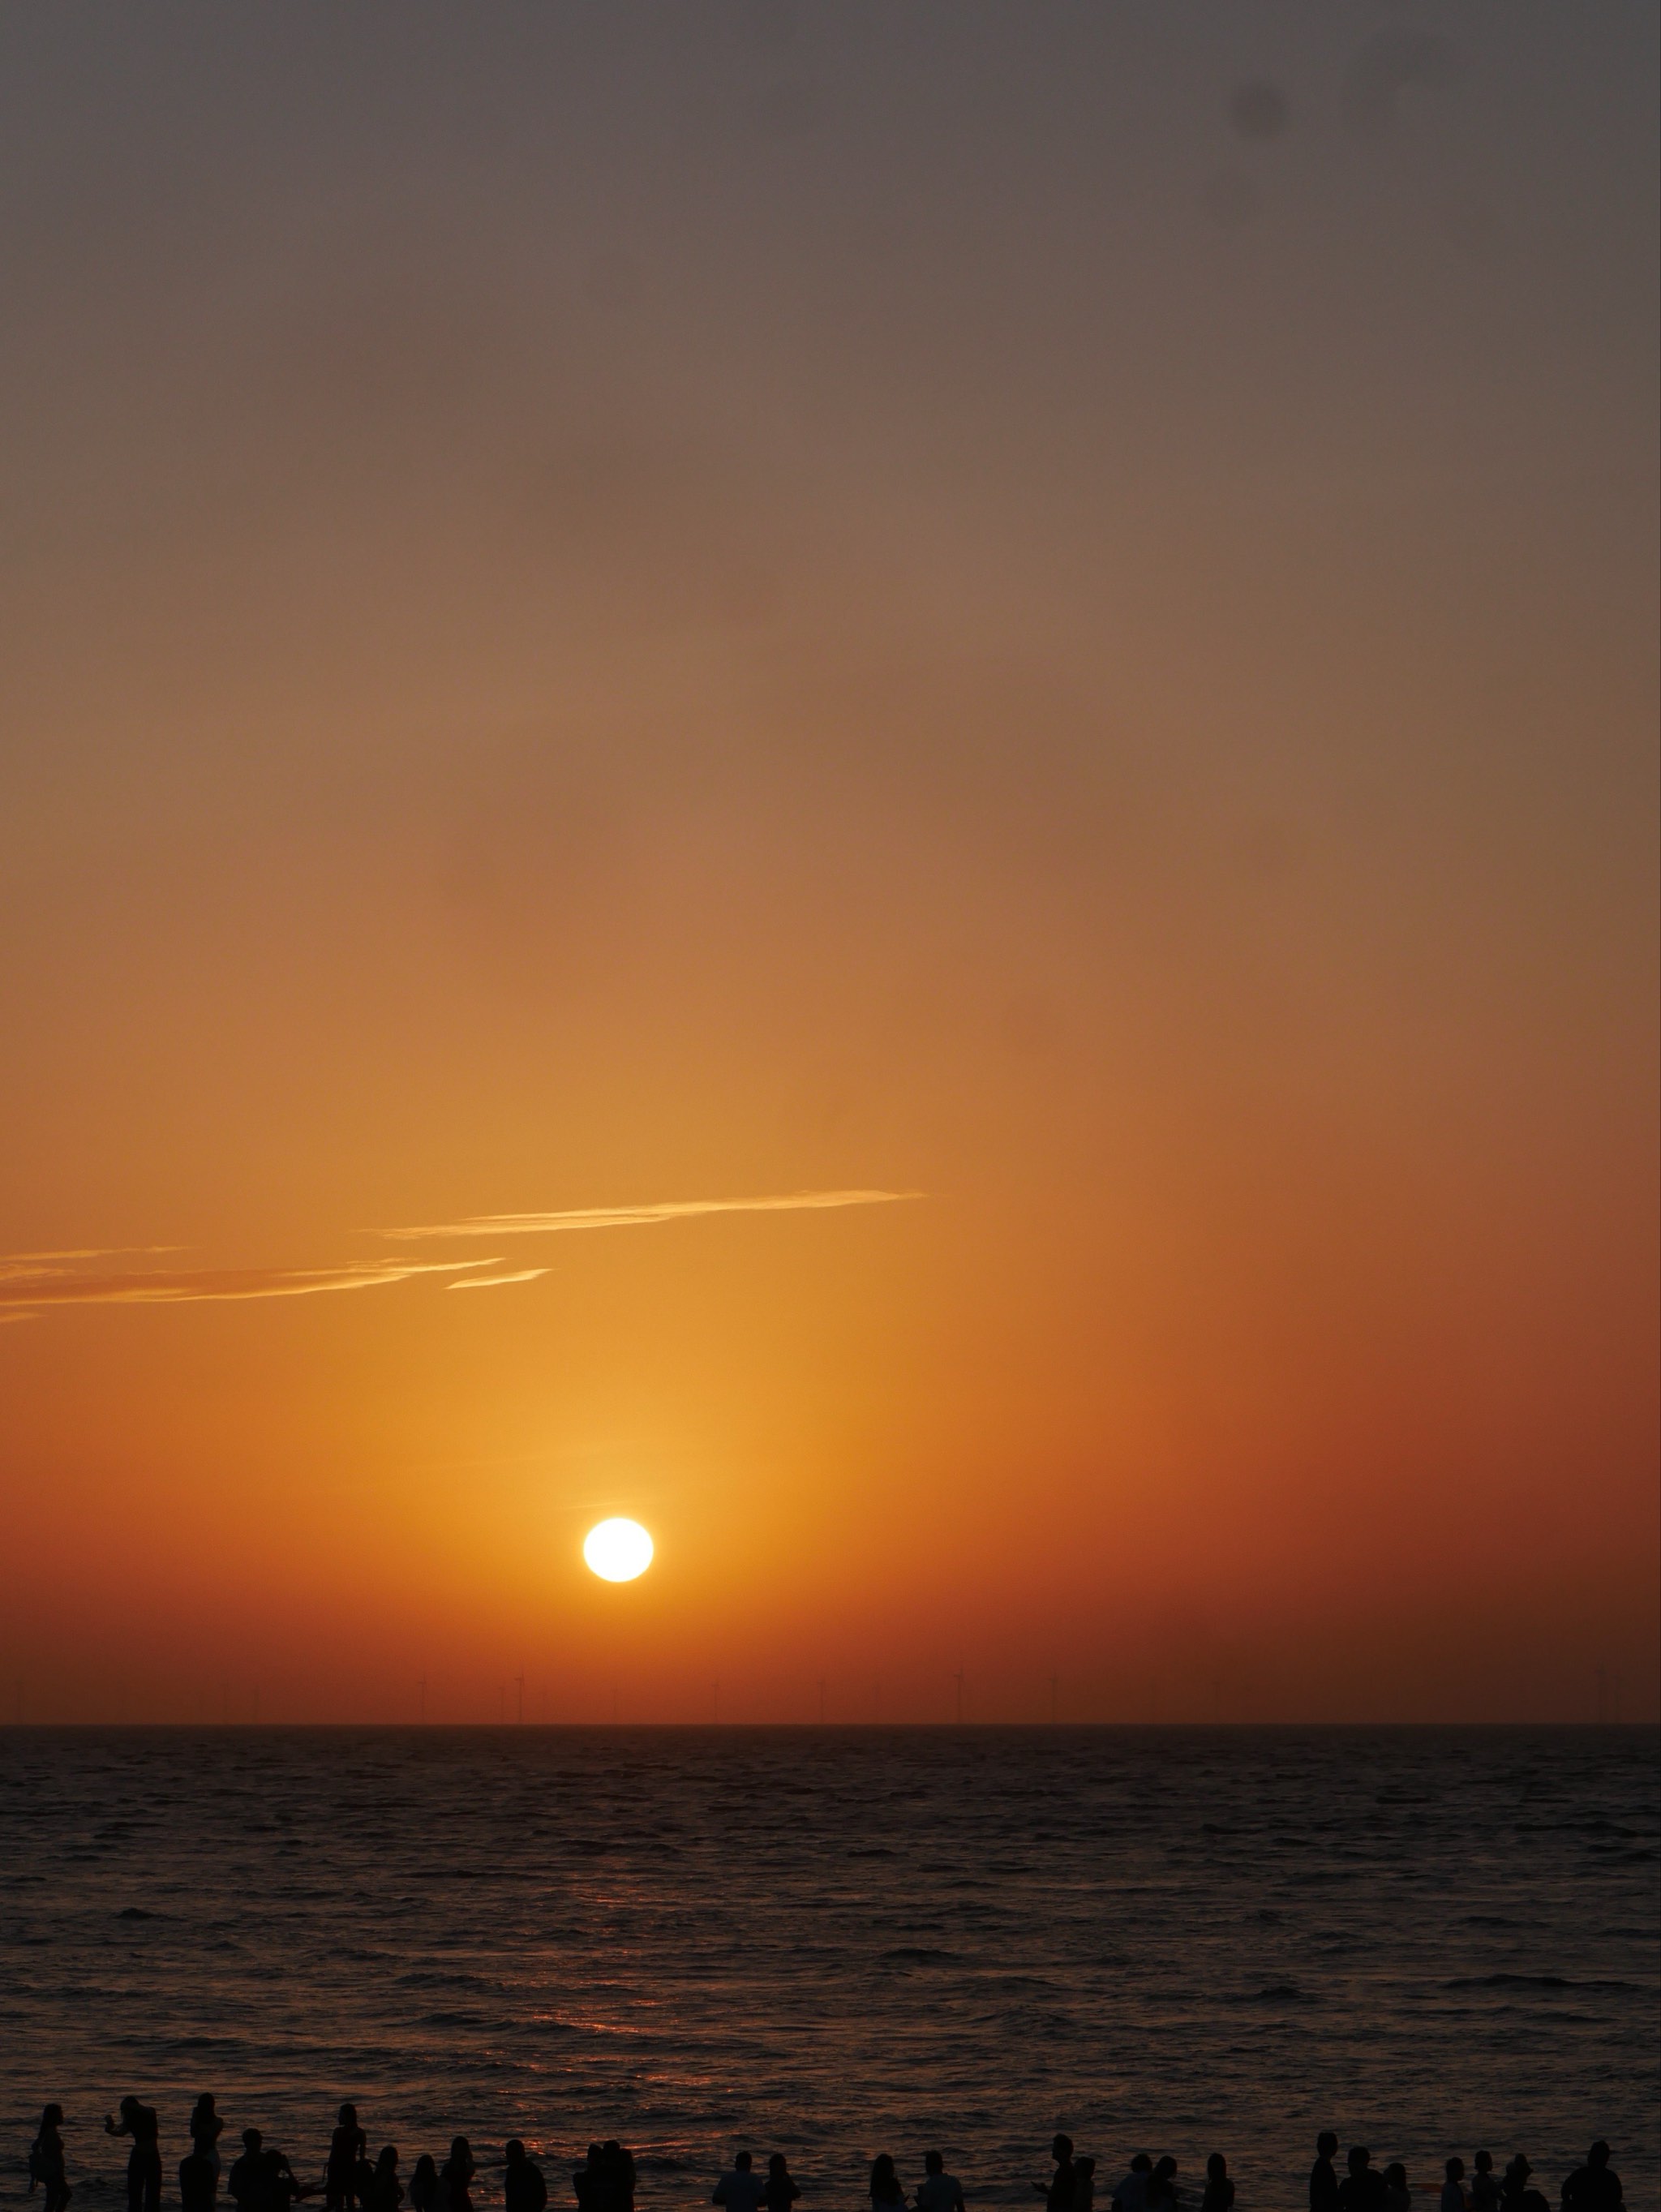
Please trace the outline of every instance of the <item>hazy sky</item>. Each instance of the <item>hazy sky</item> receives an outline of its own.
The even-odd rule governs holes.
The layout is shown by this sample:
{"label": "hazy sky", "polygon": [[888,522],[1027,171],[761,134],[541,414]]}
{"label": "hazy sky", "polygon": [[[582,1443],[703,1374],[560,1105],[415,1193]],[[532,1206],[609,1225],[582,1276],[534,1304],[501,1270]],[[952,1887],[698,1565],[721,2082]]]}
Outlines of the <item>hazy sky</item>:
{"label": "hazy sky", "polygon": [[[724,1717],[884,1718],[980,1717],[1582,1717],[1657,1711],[1656,24],[1652,6],[1033,4],[89,6],[59,1],[0,15],[0,1430],[5,1695],[37,1717],[408,1717],[492,1718],[516,1674],[536,1716]],[[610,1511],[645,1520],[659,1554],[643,1583],[604,1590],[581,1567],[582,1532]],[[624,1214],[472,1234],[480,1216]],[[863,1203],[699,1212],[808,1192]]]}

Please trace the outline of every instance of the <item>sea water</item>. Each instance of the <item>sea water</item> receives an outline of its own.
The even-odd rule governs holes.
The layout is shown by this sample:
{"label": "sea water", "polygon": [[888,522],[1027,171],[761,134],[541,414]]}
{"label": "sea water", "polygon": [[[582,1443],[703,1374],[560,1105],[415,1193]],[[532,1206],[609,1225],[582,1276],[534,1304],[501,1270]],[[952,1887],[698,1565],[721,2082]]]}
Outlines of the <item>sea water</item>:
{"label": "sea water", "polygon": [[1099,2198],[1137,2149],[1172,2153],[1191,2205],[1209,2150],[1227,2153],[1243,2208],[1300,2205],[1318,2127],[1434,2180],[1449,2152],[1526,2150],[1550,2193],[1595,2134],[1609,2138],[1633,2206],[1657,2199],[1658,1742],[1653,1729],[506,1729],[0,1731],[0,2190],[21,2195],[23,2152],[46,2098],[64,2104],[72,2180],[95,2200],[118,2189],[124,2147],[101,2134],[101,2115],[130,2091],[160,2106],[171,2195],[190,2102],[213,2090],[230,2132],[256,2122],[314,2180],[337,2101],[355,2099],[374,2148],[394,2141],[405,2162],[466,2132],[485,2166],[475,2199],[498,2198],[500,2144],[518,2133],[543,2156],[556,2205],[589,2137],[617,2135],[636,2150],[642,2208],[700,2205],[736,2145],[787,2153],[809,2211],[860,2206],[870,2155],[892,2150],[909,2185],[937,2145],[976,2205],[1028,2203],[1058,2125],[1099,2160]]}

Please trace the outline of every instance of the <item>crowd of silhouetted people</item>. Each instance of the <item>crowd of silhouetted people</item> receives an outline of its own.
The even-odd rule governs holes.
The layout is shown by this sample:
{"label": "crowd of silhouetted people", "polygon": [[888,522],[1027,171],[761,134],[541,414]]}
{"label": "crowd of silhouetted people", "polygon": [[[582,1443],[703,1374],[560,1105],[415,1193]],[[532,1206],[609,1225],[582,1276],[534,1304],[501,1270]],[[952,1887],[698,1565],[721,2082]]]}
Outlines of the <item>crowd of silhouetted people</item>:
{"label": "crowd of silhouetted people", "polygon": [[[191,2147],[177,2168],[179,2212],[220,2212],[221,2185],[236,2212],[290,2212],[298,2200],[321,2196],[329,2212],[476,2212],[471,2191],[479,2169],[468,2137],[454,2136],[442,2161],[428,2152],[417,2156],[404,2183],[397,2147],[385,2144],[373,2159],[355,2104],[341,2105],[318,2181],[302,2184],[288,2157],[254,2126],[242,2130],[240,2153],[225,2171],[220,2142],[225,2128],[211,2094],[198,2098],[188,2121]],[[1322,2132],[1308,2182],[1309,2212],[1409,2212],[1414,2194],[1439,2194],[1439,2212],[1552,2212],[1525,2154],[1516,2153],[1500,2172],[1489,2151],[1446,2160],[1443,2179],[1411,2182],[1402,2162],[1375,2166],[1368,2148],[1352,2145],[1339,2174],[1337,2136]],[[870,2212],[966,2212],[966,2191],[937,2149],[924,2154],[923,2175],[908,2191],[892,2154],[879,2154],[869,2172]],[[106,2132],[130,2141],[126,2177],[128,2212],[160,2212],[164,2179],[157,2110],[130,2095],[103,2122]],[[760,2172],[749,2151],[740,2151],[714,2185],[710,2201],[725,2212],[789,2212],[803,2192],[778,2151]],[[632,2153],[615,2139],[591,2142],[570,2180],[577,2212],[633,2212],[637,2172]],[[1184,2203],[1177,2160],[1139,2152],[1116,2185],[1101,2191],[1102,2212],[1180,2212]],[[1061,2134],[1051,2144],[1052,2174],[1031,2184],[1049,2212],[1097,2212],[1097,2163]],[[45,2191],[44,2212],[65,2212],[71,2196],[61,2105],[47,2104],[29,2157],[30,2191]],[[1561,2185],[1561,2212],[1623,2212],[1623,2191],[1607,2143],[1599,2140]],[[547,2179],[521,2139],[506,2143],[500,2184],[503,2212],[546,2212]],[[1236,2191],[1222,2153],[1210,2154],[1195,2212],[1234,2212]]]}

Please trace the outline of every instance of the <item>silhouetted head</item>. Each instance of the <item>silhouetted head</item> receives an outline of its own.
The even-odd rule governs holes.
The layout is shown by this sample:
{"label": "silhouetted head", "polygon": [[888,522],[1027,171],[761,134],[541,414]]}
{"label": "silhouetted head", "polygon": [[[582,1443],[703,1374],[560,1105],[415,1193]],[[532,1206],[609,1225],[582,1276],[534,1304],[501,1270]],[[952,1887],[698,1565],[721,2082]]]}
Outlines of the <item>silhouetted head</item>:
{"label": "silhouetted head", "polygon": [[251,2154],[257,2154],[263,2146],[263,2134],[258,2127],[250,2127],[243,2130],[241,2139],[246,2149]]}
{"label": "silhouetted head", "polygon": [[196,2100],[194,2111],[197,2116],[209,2117],[214,2115],[215,2106],[215,2095],[211,2093],[201,2093]]}
{"label": "silhouetted head", "polygon": [[1449,2158],[1446,2162],[1445,2171],[1447,2180],[1456,2184],[1462,2181],[1464,2176],[1465,2169],[1463,2159],[1456,2155]]}
{"label": "silhouetted head", "polygon": [[420,2154],[417,2159],[414,2171],[415,2178],[419,2181],[436,2180],[437,2170],[435,2161],[431,2154]]}
{"label": "silhouetted head", "polygon": [[337,2124],[343,2126],[354,2127],[357,2124],[358,2115],[355,2105],[349,2102],[340,2105],[337,2113]]}
{"label": "silhouetted head", "polygon": [[1386,2185],[1394,2190],[1407,2191],[1407,2176],[1404,2166],[1399,2162],[1392,2162],[1385,2168],[1384,2179]]}
{"label": "silhouetted head", "polygon": [[379,2154],[377,2161],[377,2168],[379,2172],[389,2173],[395,2170],[398,2163],[398,2153],[396,2146],[388,2144],[383,2147]]}
{"label": "silhouetted head", "polygon": [[1131,2172],[1148,2176],[1152,2171],[1152,2160],[1149,2154],[1138,2153],[1132,2159],[1131,2167]]}
{"label": "silhouetted head", "polygon": [[1514,2178],[1519,2185],[1525,2181],[1533,2170],[1525,2154],[1518,2153],[1510,2162],[1506,2170],[1507,2178]]}
{"label": "silhouetted head", "polygon": [[42,2111],[41,2130],[59,2126],[63,2124],[64,2117],[63,2109],[60,2104],[54,2102],[46,2105]]}
{"label": "silhouetted head", "polygon": [[505,2146],[505,2157],[508,2165],[515,2165],[524,2160],[526,2155],[524,2144],[520,2138],[508,2139]]}
{"label": "silhouetted head", "polygon": [[140,2101],[136,2096],[127,2095],[121,2099],[118,2108],[124,2120],[130,2123],[140,2109]]}
{"label": "silhouetted head", "polygon": [[452,2140],[450,2150],[450,2160],[452,2164],[460,2164],[471,2161],[470,2142],[464,2136],[458,2136]]}
{"label": "silhouetted head", "polygon": [[924,2161],[925,2172],[929,2174],[938,2174],[943,2172],[943,2156],[938,2150],[931,2150],[925,2154]]}
{"label": "silhouetted head", "polygon": [[1095,2169],[1095,2161],[1093,2157],[1081,2156],[1075,2160],[1076,2173],[1084,2181],[1093,2179]]}
{"label": "silhouetted head", "polygon": [[1474,2154],[1473,2165],[1476,2172],[1485,2174],[1491,2172],[1493,2166],[1493,2158],[1491,2153],[1484,2149],[1476,2151]]}
{"label": "silhouetted head", "polygon": [[614,2158],[621,2155],[622,2148],[618,2139],[608,2137],[602,2145],[603,2154],[608,2158]]}
{"label": "silhouetted head", "polygon": [[1592,2143],[1588,2152],[1587,2163],[1591,2167],[1600,2168],[1607,2166],[1610,2156],[1610,2148],[1606,2141],[1600,2139]]}
{"label": "silhouetted head", "polygon": [[749,2172],[753,2165],[752,2155],[748,2150],[741,2150],[737,2154],[735,2160],[735,2170],[741,2172]]}
{"label": "silhouetted head", "polygon": [[768,2162],[768,2169],[770,2175],[782,2177],[787,2172],[785,2156],[780,2153],[775,2153],[770,2155]]}
{"label": "silhouetted head", "polygon": [[1208,2157],[1207,2165],[1208,2178],[1214,2180],[1221,2180],[1227,2177],[1226,2158],[1221,2153],[1213,2153]]}
{"label": "silhouetted head", "polygon": [[1161,2157],[1153,2169],[1154,2179],[1159,2182],[1167,2181],[1174,2178],[1178,2171],[1178,2163],[1174,2158],[1167,2154]]}
{"label": "silhouetted head", "polygon": [[591,2166],[602,2161],[603,2154],[602,2145],[597,2142],[591,2142],[586,2147],[585,2156],[586,2160]]}
{"label": "silhouetted head", "polygon": [[1064,2162],[1071,2158],[1074,2146],[1070,2138],[1064,2133],[1058,2133],[1053,2139],[1052,2148],[1052,2158],[1058,2162]]}
{"label": "silhouetted head", "polygon": [[884,2153],[877,2155],[874,2160],[871,2171],[870,2185],[873,2194],[880,2185],[885,2188],[894,2185],[896,2181],[894,2161],[890,2154]]}
{"label": "silhouetted head", "polygon": [[1318,2136],[1317,2148],[1318,2156],[1330,2159],[1336,2155],[1338,2148],[1338,2139],[1336,2134],[1330,2130],[1322,2130]]}
{"label": "silhouetted head", "polygon": [[1365,2171],[1370,2164],[1370,2149],[1358,2145],[1351,2147],[1347,2155],[1348,2170],[1353,2174],[1357,2174]]}

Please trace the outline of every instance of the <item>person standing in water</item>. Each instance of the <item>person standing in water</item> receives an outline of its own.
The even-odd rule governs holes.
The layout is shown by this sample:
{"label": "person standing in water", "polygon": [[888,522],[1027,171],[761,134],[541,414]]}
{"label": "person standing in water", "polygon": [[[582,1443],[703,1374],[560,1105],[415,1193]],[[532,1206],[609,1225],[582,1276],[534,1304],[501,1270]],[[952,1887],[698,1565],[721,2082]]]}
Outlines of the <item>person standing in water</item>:
{"label": "person standing in water", "polygon": [[965,2212],[964,2195],[960,2182],[945,2169],[943,2154],[937,2149],[925,2154],[924,2179],[915,2192],[915,2202],[919,2212]]}
{"label": "person standing in water", "polygon": [[439,2212],[474,2212],[469,2188],[476,2169],[468,2137],[458,2136],[452,2139],[449,2157],[439,2171]]}
{"label": "person standing in water", "polygon": [[791,2212],[791,2208],[802,2193],[798,2185],[789,2173],[785,2156],[781,2153],[774,2153],[769,2157],[767,2176],[763,2187],[763,2197],[768,2212]]}
{"label": "person standing in water", "polygon": [[732,2166],[718,2178],[710,2201],[727,2212],[757,2212],[764,2196],[764,2184],[754,2172],[752,2154],[748,2149],[737,2152]]}
{"label": "person standing in water", "polygon": [[1207,2177],[1200,2212],[1232,2212],[1235,2197],[1235,2185],[1228,2174],[1226,2159],[1221,2153],[1212,2153],[1207,2160]]}
{"label": "person standing in water", "polygon": [[397,2172],[398,2154],[395,2146],[387,2145],[383,2148],[373,2169],[367,2190],[362,2197],[367,2212],[397,2212],[405,2193]]}
{"label": "person standing in water", "polygon": [[1566,2212],[1621,2212],[1624,2203],[1622,2183],[1609,2164],[1611,2154],[1609,2143],[1600,2138],[1591,2146],[1585,2163],[1571,2172],[1562,2185],[1561,2202]]}
{"label": "person standing in water", "polygon": [[327,2212],[350,2212],[358,2194],[358,2166],[367,2152],[367,2136],[359,2124],[355,2105],[349,2102],[340,2105],[325,2167],[325,2201]]}
{"label": "person standing in water", "polygon": [[67,2181],[65,2152],[61,2131],[64,2118],[62,2106],[54,2102],[45,2106],[39,2130],[29,2154],[30,2194],[38,2187],[44,2189],[44,2212],[63,2212],[73,2193]]}
{"label": "person standing in water", "polygon": [[1051,2154],[1055,2165],[1055,2172],[1048,2183],[1034,2181],[1033,2189],[1046,2199],[1046,2212],[1071,2212],[1076,2179],[1073,2160],[1074,2146],[1071,2138],[1064,2133],[1057,2133],[1052,2141]]}
{"label": "person standing in water", "polygon": [[1134,2154],[1127,2172],[1116,2189],[1112,2200],[1112,2212],[1146,2212],[1149,2183],[1152,2172],[1152,2159],[1146,2152]]}
{"label": "person standing in water", "polygon": [[194,2157],[205,2163],[212,2177],[207,2200],[210,2208],[216,2196],[221,2169],[221,2160],[218,2144],[225,2124],[217,2114],[215,2096],[208,2092],[199,2095],[191,2114],[189,2127]]}
{"label": "person standing in water", "polygon": [[439,2190],[437,2165],[431,2154],[422,2153],[416,2159],[409,2191],[409,2199],[412,2212],[436,2212]]}
{"label": "person standing in water", "polygon": [[1178,2161],[1167,2154],[1157,2160],[1149,2179],[1146,2200],[1148,2212],[1177,2212],[1179,2196],[1177,2184]]}
{"label": "person standing in water", "polygon": [[181,2212],[214,2212],[217,2179],[214,2166],[194,2147],[180,2163],[179,2169],[179,2185]]}
{"label": "person standing in water", "polygon": [[524,2141],[516,2137],[509,2140],[505,2148],[505,2171],[503,2186],[504,2212],[545,2212],[548,2198],[546,2181],[541,2168],[528,2156]]}
{"label": "person standing in water", "polygon": [[1308,2197],[1310,2212],[1337,2212],[1339,2185],[1333,2161],[1338,2150],[1338,2137],[1331,2130],[1324,2130],[1318,2136],[1317,2157],[1310,2172]]}
{"label": "person standing in water", "polygon": [[129,2212],[160,2212],[161,2167],[159,2143],[159,2122],[156,2111],[130,2094],[119,2100],[118,2118],[106,2113],[104,2125],[107,2135],[129,2136],[133,2143],[128,2161],[126,2180]]}

